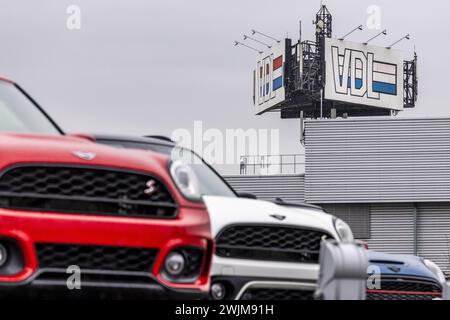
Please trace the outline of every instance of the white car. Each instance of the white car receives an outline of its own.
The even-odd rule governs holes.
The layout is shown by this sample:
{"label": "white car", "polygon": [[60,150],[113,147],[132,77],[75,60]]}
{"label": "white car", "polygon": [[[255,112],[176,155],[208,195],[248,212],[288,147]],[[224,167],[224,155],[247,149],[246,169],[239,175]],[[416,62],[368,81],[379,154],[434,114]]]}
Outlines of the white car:
{"label": "white car", "polygon": [[216,241],[216,250],[213,258],[212,273],[211,298],[218,300],[227,299],[260,300],[311,299],[318,279],[320,242],[323,237],[333,238],[339,241],[353,241],[353,235],[348,225],[343,221],[325,213],[321,208],[305,204],[294,205],[282,202],[271,202],[242,197],[236,193],[216,171],[190,150],[178,148],[174,143],[167,139],[158,137],[144,138],[130,138],[98,135],[93,137],[97,142],[123,148],[132,148],[145,149],[172,155],[172,161],[189,161],[192,169],[188,171],[185,166],[184,194],[191,194],[192,198],[203,199],[207,206],[211,221],[212,233]]}
{"label": "white car", "polygon": [[339,240],[353,241],[352,232],[346,223],[324,212],[321,208],[307,205],[295,205],[235,197],[204,196],[204,200],[210,214],[213,235],[216,241],[216,250],[213,258],[211,295],[212,299],[265,300],[295,300],[312,299],[319,273],[319,254],[321,238],[325,237]]}

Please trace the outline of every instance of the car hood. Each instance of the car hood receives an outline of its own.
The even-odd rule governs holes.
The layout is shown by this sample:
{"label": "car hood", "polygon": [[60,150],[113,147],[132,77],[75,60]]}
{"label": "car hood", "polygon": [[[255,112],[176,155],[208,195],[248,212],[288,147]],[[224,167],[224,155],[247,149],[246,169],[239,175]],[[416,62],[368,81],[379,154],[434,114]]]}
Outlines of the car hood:
{"label": "car hood", "polygon": [[[217,236],[219,231],[226,226],[240,224],[258,224],[288,226],[302,227],[321,230],[331,235],[336,239],[340,239],[335,232],[331,215],[316,210],[278,205],[269,201],[232,197],[204,196],[204,201],[207,207],[210,217],[213,237]],[[284,217],[283,221],[271,216],[274,215]]]}
{"label": "car hood", "polygon": [[439,282],[439,278],[423,263],[423,259],[419,257],[411,255],[404,255],[383,253],[369,250],[368,255],[370,265],[374,265],[380,268],[381,275],[394,276],[405,276],[425,278],[429,278],[435,280]]}
{"label": "car hood", "polygon": [[[32,134],[0,133],[0,170],[6,167],[19,164],[30,164],[34,163],[47,164],[67,164],[100,166],[104,166],[135,170],[146,171],[152,173],[165,171],[165,165],[167,160],[166,156],[153,153],[153,157],[148,156],[149,152],[129,150],[125,152],[115,148],[97,144],[87,139],[72,136],[58,135]],[[86,152],[95,154],[95,158],[89,161],[80,158],[73,153],[76,152]]]}

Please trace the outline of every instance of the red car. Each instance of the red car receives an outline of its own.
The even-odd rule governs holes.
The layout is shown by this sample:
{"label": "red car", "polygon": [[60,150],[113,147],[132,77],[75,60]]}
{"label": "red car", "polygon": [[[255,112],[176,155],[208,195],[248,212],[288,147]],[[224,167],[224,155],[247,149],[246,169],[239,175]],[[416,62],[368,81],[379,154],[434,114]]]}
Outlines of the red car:
{"label": "red car", "polygon": [[0,79],[0,296],[51,297],[55,294],[71,297],[97,297],[202,298],[209,291],[209,271],[213,246],[208,214],[199,194],[195,179],[189,168],[181,163],[172,162],[165,156],[144,151],[124,152],[112,147],[100,145],[83,138],[65,135],[55,123],[17,84],[5,79]]}

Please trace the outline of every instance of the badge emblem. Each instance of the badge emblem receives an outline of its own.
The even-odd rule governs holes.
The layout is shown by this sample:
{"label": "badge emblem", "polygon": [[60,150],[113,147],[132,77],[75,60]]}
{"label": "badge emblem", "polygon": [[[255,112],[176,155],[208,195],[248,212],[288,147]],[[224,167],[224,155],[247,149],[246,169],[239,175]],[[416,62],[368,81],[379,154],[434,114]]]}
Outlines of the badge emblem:
{"label": "badge emblem", "polygon": [[269,216],[273,218],[274,218],[280,221],[282,221],[286,219],[286,216],[274,214],[272,215]]}
{"label": "badge emblem", "polygon": [[72,154],[79,158],[83,160],[90,161],[96,158],[96,154],[95,153],[80,151],[76,151]]}
{"label": "badge emblem", "polygon": [[146,187],[147,187],[144,191],[144,193],[150,195],[154,192],[156,188],[155,187],[155,180],[152,179],[150,180],[146,183]]}
{"label": "badge emblem", "polygon": [[396,266],[390,266],[387,268],[393,272],[397,273],[401,271],[401,268]]}

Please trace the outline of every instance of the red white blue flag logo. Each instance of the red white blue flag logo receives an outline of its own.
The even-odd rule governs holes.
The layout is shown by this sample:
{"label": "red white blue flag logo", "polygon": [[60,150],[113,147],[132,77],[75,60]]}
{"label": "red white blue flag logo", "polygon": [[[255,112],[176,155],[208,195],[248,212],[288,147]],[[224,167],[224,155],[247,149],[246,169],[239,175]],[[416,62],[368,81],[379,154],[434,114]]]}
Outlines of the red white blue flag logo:
{"label": "red white blue flag logo", "polygon": [[285,100],[284,71],[285,57],[286,51],[284,41],[270,48],[270,51],[260,55],[256,62],[256,69],[254,70],[253,77],[254,82],[253,93],[256,114],[260,114],[277,106]]}
{"label": "red white blue flag logo", "polygon": [[259,96],[262,97],[270,96],[271,93],[279,89],[283,86],[283,79],[282,72],[283,60],[283,56],[279,56],[271,61],[268,59],[263,60],[264,64],[259,66]]}

